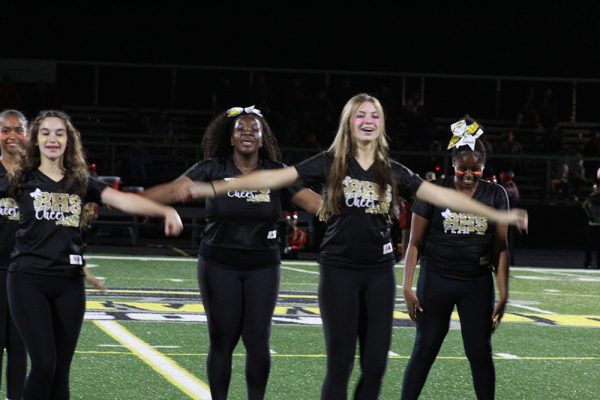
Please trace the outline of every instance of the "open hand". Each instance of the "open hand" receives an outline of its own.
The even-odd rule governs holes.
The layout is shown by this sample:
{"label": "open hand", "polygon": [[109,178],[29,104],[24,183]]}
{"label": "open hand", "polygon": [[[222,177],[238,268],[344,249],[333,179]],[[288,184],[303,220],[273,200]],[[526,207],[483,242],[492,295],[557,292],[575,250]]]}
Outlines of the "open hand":
{"label": "open hand", "polygon": [[84,269],[85,277],[84,275],[85,280],[89,285],[98,290],[102,293],[105,294],[107,290],[105,286],[105,280],[97,277],[90,272],[87,268]]}
{"label": "open hand", "polygon": [[411,289],[409,289],[404,291],[404,295],[405,301],[409,316],[413,322],[416,322],[416,317],[417,311],[424,312],[417,297]]}
{"label": "open hand", "polygon": [[528,215],[527,211],[523,209],[516,208],[511,210],[507,213],[506,223],[516,226],[518,230],[522,233],[522,232],[527,233],[528,231]]}
{"label": "open hand", "polygon": [[497,300],[492,316],[492,332],[493,332],[497,329],[500,324],[504,314],[506,305],[506,300],[499,300],[498,302]]}

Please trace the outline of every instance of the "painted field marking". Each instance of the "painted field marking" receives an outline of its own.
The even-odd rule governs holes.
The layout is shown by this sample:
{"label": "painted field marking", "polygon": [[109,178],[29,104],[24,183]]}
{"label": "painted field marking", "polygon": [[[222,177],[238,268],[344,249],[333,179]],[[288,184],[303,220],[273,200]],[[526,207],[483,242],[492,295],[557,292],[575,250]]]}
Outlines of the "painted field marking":
{"label": "painted field marking", "polygon": [[[124,321],[128,320],[132,321],[177,322],[206,322],[207,318],[202,304],[184,304],[121,302],[112,302],[108,304],[88,300],[85,320],[101,321],[115,320]],[[537,312],[527,313],[508,312],[504,314],[503,321],[507,323],[524,323],[545,324],[555,326],[563,326],[600,328],[600,315],[586,315],[558,314],[543,310],[538,310]],[[274,324],[311,325],[322,325],[319,307],[293,306],[276,306],[272,320]],[[394,310],[393,314],[395,327],[404,327],[410,320],[406,311]],[[452,312],[451,317],[451,327],[457,328],[459,319],[457,312]]]}
{"label": "painted field marking", "polygon": [[[562,292],[544,292],[543,295],[554,296],[574,297],[593,298],[600,298],[600,294],[582,294]],[[540,294],[540,292],[538,291],[517,291],[513,290],[512,289],[511,294],[530,294],[528,295],[535,294]]]}
{"label": "painted field marking", "polygon": [[534,307],[521,304],[509,300],[508,303],[511,307],[515,307],[520,308],[539,313],[546,314],[557,314],[557,313],[550,311],[545,310]]}
{"label": "painted field marking", "polygon": [[149,366],[171,383],[191,398],[195,400],[207,400],[211,399],[210,390],[206,384],[191,374],[169,358],[154,349],[142,340],[134,335],[121,325],[113,321],[94,321],[93,323],[97,326],[109,336],[123,345]]}
{"label": "painted field marking", "polygon": [[300,272],[310,274],[319,275],[319,272],[317,271],[313,271],[296,268],[295,268],[284,266],[282,264],[281,269],[283,269],[298,272]]}
{"label": "painted field marking", "polygon": [[[197,262],[197,258],[193,257],[163,257],[141,256],[128,256],[91,254],[85,256],[86,260],[91,259],[122,260],[147,261],[163,261],[186,262]],[[554,268],[520,267],[510,267],[511,271],[523,271],[534,272],[555,273],[559,273],[559,272],[572,274],[577,273],[595,275],[600,275],[600,270],[577,269],[573,268]],[[310,266],[318,266],[318,263],[313,261],[284,261],[283,264],[287,265]],[[401,264],[397,264],[394,266],[402,268]]]}
{"label": "painted field marking", "polygon": [[285,260],[281,263],[284,264],[289,265],[308,266],[312,266],[317,267],[320,265],[315,261],[307,261],[309,260],[301,261],[293,261]]}
{"label": "painted field marking", "polygon": [[[493,358],[497,360],[535,361],[600,361],[600,357],[586,356],[518,356],[507,353],[495,353]],[[326,358],[326,354],[294,354],[272,353],[272,357],[287,358],[309,358],[313,359],[322,358]],[[132,352],[102,351],[76,351],[77,354],[94,354],[117,355],[122,355],[131,356]],[[165,352],[164,355],[170,357],[207,357],[209,353],[173,353]],[[467,360],[466,356],[439,356],[435,359],[450,360]],[[391,351],[388,353],[389,359],[409,359],[411,355],[400,355]],[[232,357],[246,357],[246,353],[233,353]],[[358,354],[354,357],[359,358]]]}
{"label": "painted field marking", "polygon": [[518,275],[512,275],[511,278],[518,279],[530,280],[547,281],[567,281],[590,282],[600,282],[600,277],[586,277],[570,275],[569,279],[565,279],[565,276],[540,276]]}
{"label": "painted field marking", "polygon": [[571,274],[575,273],[590,274],[600,274],[600,270],[594,270],[571,268],[544,268],[522,267],[511,267],[510,270],[515,271],[540,272],[541,271],[545,273],[566,273]]}
{"label": "painted field marking", "polygon": [[[600,357],[593,357],[585,356],[581,357],[573,356],[518,356],[507,353],[494,353],[496,354],[492,357],[497,360],[537,361],[596,361],[600,360]],[[272,354],[273,357],[286,358],[326,358],[326,354],[286,354],[280,353],[278,354]],[[167,353],[165,354],[171,357],[205,357],[209,355],[206,353]],[[437,356],[436,359],[449,360],[467,360],[466,356],[462,355],[458,356]],[[393,359],[409,359],[411,355],[400,355],[390,351],[387,355]],[[232,357],[246,357],[246,353],[233,353]],[[357,353],[354,358],[360,358]]]}
{"label": "painted field marking", "polygon": [[496,356],[505,359],[520,359],[520,357],[518,356],[507,353],[495,353]]}
{"label": "painted field marking", "polygon": [[152,257],[130,256],[117,256],[95,255],[86,255],[84,258],[87,260],[93,259],[116,260],[146,261],[150,261],[187,262],[197,262],[197,258],[193,257]]}

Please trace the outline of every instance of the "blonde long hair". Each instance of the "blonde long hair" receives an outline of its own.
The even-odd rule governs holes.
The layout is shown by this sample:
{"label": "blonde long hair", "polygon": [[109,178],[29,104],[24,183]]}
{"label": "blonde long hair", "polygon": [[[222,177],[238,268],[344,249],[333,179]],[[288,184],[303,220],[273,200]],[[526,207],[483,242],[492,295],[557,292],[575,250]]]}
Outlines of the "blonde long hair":
{"label": "blonde long hair", "polygon": [[348,172],[348,168],[351,158],[356,156],[357,143],[351,132],[352,120],[361,104],[368,101],[374,105],[379,115],[380,121],[379,127],[380,133],[377,138],[374,163],[374,181],[379,187],[379,202],[385,202],[387,185],[392,187],[392,206],[389,214],[394,215],[397,211],[396,184],[390,163],[388,142],[385,131],[385,121],[383,107],[378,99],[365,93],[361,93],[350,98],[343,108],[335,138],[327,151],[333,154],[334,159],[326,185],[323,193],[324,199],[323,205],[318,214],[320,220],[325,221],[334,214],[341,214],[340,204],[343,198],[342,182]]}

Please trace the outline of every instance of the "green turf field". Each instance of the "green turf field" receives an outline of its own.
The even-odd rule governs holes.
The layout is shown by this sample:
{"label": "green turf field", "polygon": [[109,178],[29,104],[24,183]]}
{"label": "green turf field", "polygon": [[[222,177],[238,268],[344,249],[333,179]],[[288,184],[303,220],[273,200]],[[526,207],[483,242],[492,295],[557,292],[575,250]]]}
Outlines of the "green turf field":
{"label": "green turf field", "polygon": [[[208,338],[204,315],[196,284],[195,259],[181,259],[93,256],[88,258],[95,274],[105,278],[109,292],[106,296],[89,289],[86,318],[72,370],[71,383],[73,399],[209,399],[205,367]],[[497,378],[497,399],[600,399],[600,271],[520,268],[511,270],[511,300],[505,320],[493,338]],[[325,366],[323,339],[316,296],[319,269],[314,263],[287,263],[283,265],[280,298],[275,314],[271,344],[273,359],[267,399],[318,399]],[[463,352],[458,321],[453,319],[451,330],[430,375],[422,399],[474,399],[469,367]],[[402,375],[410,353],[415,332],[406,314],[402,299],[397,297],[394,336],[381,399],[399,399]],[[245,399],[244,368],[245,359],[243,346],[239,345],[234,353],[234,369],[229,399]],[[397,282],[401,283],[402,267],[397,267]]]}

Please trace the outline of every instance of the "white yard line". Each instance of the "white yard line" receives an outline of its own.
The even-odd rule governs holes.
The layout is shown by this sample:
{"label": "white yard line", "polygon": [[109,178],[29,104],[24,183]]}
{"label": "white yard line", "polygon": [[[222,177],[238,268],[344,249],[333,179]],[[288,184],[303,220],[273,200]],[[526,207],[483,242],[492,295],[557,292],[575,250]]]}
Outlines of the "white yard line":
{"label": "white yard line", "polygon": [[86,260],[94,259],[117,260],[122,260],[145,261],[163,261],[186,262],[197,262],[197,258],[181,257],[152,257],[130,256],[115,256],[93,255],[85,255]]}
{"label": "white yard line", "polygon": [[296,268],[281,266],[281,270],[282,269],[299,272],[303,272],[303,273],[319,275],[319,272],[317,271],[312,271]]}
{"label": "white yard line", "polygon": [[600,282],[600,277],[589,277],[578,275],[568,275],[568,277],[555,275],[538,276],[528,275],[511,275],[512,278],[528,280],[547,281],[568,281],[575,282],[573,281],[584,282]]}
{"label": "white yard line", "polygon": [[495,353],[496,356],[505,359],[520,359],[520,357],[518,356],[507,353]]}
{"label": "white yard line", "polygon": [[315,261],[295,261],[297,260],[292,261],[286,260],[281,261],[287,265],[291,265],[310,266],[318,266],[319,264]]}
{"label": "white yard line", "polygon": [[534,307],[528,306],[514,302],[513,302],[509,300],[508,304],[512,307],[516,307],[543,314],[557,314],[554,312],[545,310]]}
{"label": "white yard line", "polygon": [[172,360],[154,349],[149,345],[134,335],[121,325],[114,321],[94,321],[93,323],[115,340],[127,348],[148,365],[192,399],[197,400],[210,400],[211,398],[209,387],[204,383],[184,369]]}
{"label": "white yard line", "polygon": [[[92,254],[84,256],[87,259],[96,259],[119,260],[153,261],[166,261],[189,262],[196,262],[198,258],[192,257],[165,257],[143,256],[131,256],[105,255]],[[572,268],[568,269],[562,268],[544,268],[522,267],[510,267],[511,271],[549,272],[554,273],[560,272],[567,273],[600,274],[600,269],[576,269]],[[285,260],[282,262],[288,265],[315,266],[319,264],[312,261],[291,261]],[[402,268],[403,264],[396,264],[395,268]]]}
{"label": "white yard line", "polygon": [[592,274],[600,274],[600,269],[581,269],[573,268],[569,269],[561,268],[544,268],[522,267],[512,267],[511,265],[510,270],[513,271],[524,271],[533,272],[556,273],[567,273],[571,274],[575,273]]}

